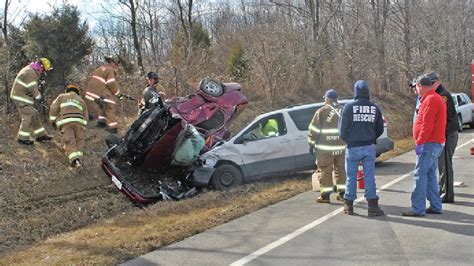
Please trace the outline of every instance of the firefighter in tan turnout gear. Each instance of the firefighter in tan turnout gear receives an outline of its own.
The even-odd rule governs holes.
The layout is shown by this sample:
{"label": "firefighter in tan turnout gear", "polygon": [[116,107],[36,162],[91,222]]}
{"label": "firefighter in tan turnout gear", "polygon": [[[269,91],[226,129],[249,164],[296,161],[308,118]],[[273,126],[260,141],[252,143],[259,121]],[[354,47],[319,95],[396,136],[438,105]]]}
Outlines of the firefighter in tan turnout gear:
{"label": "firefighter in tan turnout gear", "polygon": [[90,102],[89,106],[91,114],[97,119],[97,127],[106,127],[107,131],[114,133],[118,133],[117,128],[118,124],[116,116],[116,111],[117,95],[119,95],[119,89],[116,77],[117,77],[118,63],[119,62],[117,57],[105,57],[106,63],[94,70],[88,84],[85,96]]}
{"label": "firefighter in tan turnout gear", "polygon": [[40,100],[42,96],[39,90],[40,80],[41,76],[46,74],[46,72],[52,69],[50,61],[46,58],[40,58],[21,69],[16,77],[11,92],[10,97],[15,103],[21,115],[21,122],[17,138],[19,143],[27,145],[32,145],[34,142],[30,139],[34,137],[38,141],[52,140],[52,137],[47,135],[47,133],[40,120],[39,115],[33,106],[35,100]]}
{"label": "firefighter in tan turnout gear", "polygon": [[53,124],[53,127],[57,127],[60,131],[63,139],[65,153],[69,160],[70,165],[76,168],[82,166],[80,161],[83,156],[83,152],[88,113],[87,107],[84,100],[80,96],[80,90],[75,84],[70,84],[66,86],[65,93],[59,95],[53,102],[50,108],[50,120]]}
{"label": "firefighter in tan turnout gear", "polygon": [[309,126],[308,143],[310,146],[310,153],[313,154],[315,149],[317,154],[316,165],[317,163],[317,173],[320,184],[320,191],[321,195],[318,197],[317,202],[322,203],[330,203],[330,195],[334,190],[333,178],[332,173],[335,172],[336,186],[338,194],[337,196],[338,200],[342,200],[345,192],[345,183],[346,179],[345,168],[345,144],[339,137],[338,123],[342,108],[337,102],[337,95],[336,91],[331,89],[325,93],[325,105],[317,110]]}

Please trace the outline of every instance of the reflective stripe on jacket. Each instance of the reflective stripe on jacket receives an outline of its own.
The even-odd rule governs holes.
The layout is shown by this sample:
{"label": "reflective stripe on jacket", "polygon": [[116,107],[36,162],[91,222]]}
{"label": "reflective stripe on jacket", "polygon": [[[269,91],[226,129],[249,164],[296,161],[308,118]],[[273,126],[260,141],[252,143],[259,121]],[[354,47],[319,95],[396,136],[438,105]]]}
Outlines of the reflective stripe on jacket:
{"label": "reflective stripe on jacket", "polygon": [[40,77],[32,67],[28,65],[21,69],[16,77],[10,94],[10,98],[16,102],[23,105],[33,105],[34,101],[34,98],[38,99],[42,97],[40,97],[40,93],[38,89],[38,81]]}
{"label": "reflective stripe on jacket", "polygon": [[58,127],[67,123],[76,122],[87,126],[88,111],[85,103],[83,99],[78,95],[74,92],[67,92],[69,93],[60,94],[53,102],[50,109],[49,117],[51,122],[55,122]]}
{"label": "reflective stripe on jacket", "polygon": [[335,102],[333,105],[327,104],[317,110],[309,126],[308,133],[308,144],[315,147],[319,151],[326,152],[334,154],[338,154],[345,150],[345,144],[343,140],[339,138],[338,122],[340,118],[341,112],[341,106]]}
{"label": "reflective stripe on jacket", "polygon": [[115,95],[119,94],[118,84],[116,80],[116,70],[108,64],[104,64],[93,71],[92,76],[89,80],[86,92],[86,96],[87,95],[93,98],[98,98],[101,96]]}

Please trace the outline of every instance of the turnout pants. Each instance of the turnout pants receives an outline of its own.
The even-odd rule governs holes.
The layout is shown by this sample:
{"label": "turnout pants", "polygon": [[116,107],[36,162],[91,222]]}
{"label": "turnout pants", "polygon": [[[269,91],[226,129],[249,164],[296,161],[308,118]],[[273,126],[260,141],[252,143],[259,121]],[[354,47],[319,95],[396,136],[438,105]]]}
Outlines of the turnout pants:
{"label": "turnout pants", "polygon": [[454,178],[452,158],[453,157],[458,140],[458,133],[457,131],[448,135],[446,139],[445,145],[440,156],[438,160],[439,180],[440,194],[443,201],[450,202],[454,202],[454,187],[453,189]]}
{"label": "turnout pants", "polygon": [[338,193],[339,192],[344,192],[345,190],[346,175],[345,168],[345,151],[338,155],[332,155],[332,153],[318,151],[317,152],[317,157],[316,161],[318,178],[320,183],[320,190],[321,194],[330,194],[333,190],[334,185],[333,180],[333,169],[335,173],[335,180]]}
{"label": "turnout pants", "polygon": [[83,153],[85,136],[85,129],[84,125],[74,122],[64,124],[61,128],[61,132],[63,140],[65,153],[68,158],[70,163],[77,159],[81,159],[83,157]]}
{"label": "turnout pants", "polygon": [[38,113],[32,105],[28,105],[22,106],[18,105],[18,108],[21,115],[21,122],[18,134],[18,139],[23,140],[30,140],[30,137],[35,137],[37,138],[46,135],[46,131],[42,124]]}
{"label": "turnout pants", "polygon": [[112,129],[118,126],[116,114],[116,105],[115,96],[111,95],[107,95],[105,99],[103,107],[96,103],[95,101],[88,98],[88,109],[91,114],[95,118],[99,121],[105,123],[107,127]]}

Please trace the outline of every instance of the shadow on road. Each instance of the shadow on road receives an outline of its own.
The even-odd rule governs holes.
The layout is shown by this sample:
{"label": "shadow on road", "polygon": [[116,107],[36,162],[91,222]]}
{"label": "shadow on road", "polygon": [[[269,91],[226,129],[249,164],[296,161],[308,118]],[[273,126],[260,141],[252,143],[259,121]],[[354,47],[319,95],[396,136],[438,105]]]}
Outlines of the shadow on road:
{"label": "shadow on road", "polygon": [[468,214],[461,212],[448,210],[444,210],[442,215],[428,214],[424,217],[403,217],[402,212],[410,209],[410,206],[404,207],[389,205],[383,205],[382,207],[386,214],[388,214],[387,221],[395,223],[398,223],[443,230],[449,232],[462,235],[470,236],[474,236],[474,230],[472,230],[474,225],[474,215]]}

